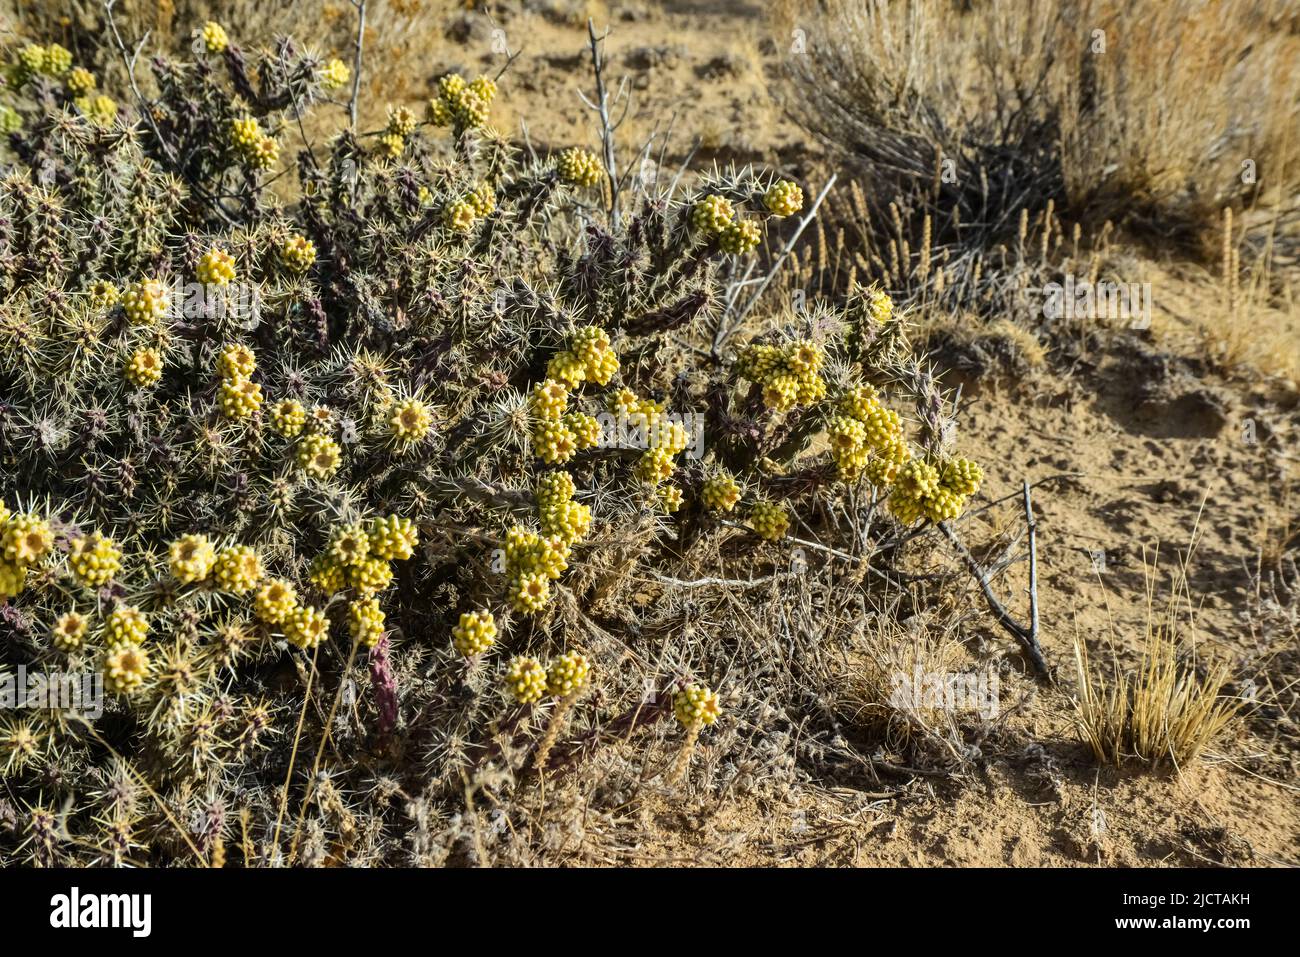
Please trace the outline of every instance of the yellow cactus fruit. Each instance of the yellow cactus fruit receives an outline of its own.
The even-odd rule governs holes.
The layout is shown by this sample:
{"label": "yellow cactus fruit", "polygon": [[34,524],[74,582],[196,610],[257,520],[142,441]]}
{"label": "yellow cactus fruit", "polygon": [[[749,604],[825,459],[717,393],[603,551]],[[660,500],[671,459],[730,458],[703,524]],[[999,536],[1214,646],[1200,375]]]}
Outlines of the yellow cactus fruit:
{"label": "yellow cactus fruit", "polygon": [[25,566],[5,560],[0,560],[0,600],[6,600],[18,596],[25,589],[27,578],[27,571]]}
{"label": "yellow cactus fruit", "polygon": [[70,70],[72,62],[72,53],[61,45],[55,43],[46,47],[42,65],[41,72],[52,77],[62,77]]}
{"label": "yellow cactus fruit", "polygon": [[732,255],[744,255],[750,253],[758,246],[761,239],[761,230],[754,222],[746,220],[737,220],[720,232],[719,237],[719,244],[722,251]]}
{"label": "yellow cactus fruit", "polygon": [[309,475],[316,478],[327,478],[336,472],[341,462],[341,450],[337,442],[331,437],[321,434],[311,434],[306,436],[299,442],[295,455],[298,465]]}
{"label": "yellow cactus fruit", "polygon": [[236,595],[246,594],[254,588],[262,578],[263,572],[260,558],[251,546],[237,545],[224,548],[219,551],[212,572],[214,583],[219,590]]}
{"label": "yellow cactus fruit", "polygon": [[506,689],[516,702],[522,705],[530,704],[542,699],[546,695],[547,683],[547,671],[534,657],[518,656],[511,660],[507,668],[504,678]]}
{"label": "yellow cactus fruit", "polygon": [[759,536],[769,541],[778,541],[785,537],[789,524],[789,516],[785,508],[775,503],[764,501],[759,501],[754,504],[750,514],[750,525]]}
{"label": "yellow cactus fruit", "polygon": [[683,504],[684,498],[682,491],[679,487],[671,485],[658,488],[658,499],[661,506],[670,514],[679,511]]}
{"label": "yellow cactus fruit", "polygon": [[323,553],[315,557],[309,566],[308,579],[317,589],[327,596],[333,595],[343,590],[347,585],[345,569],[327,555]]}
{"label": "yellow cactus fruit", "polygon": [[394,515],[390,515],[383,518],[377,518],[372,521],[368,531],[371,555],[386,560],[407,560],[411,558],[418,543],[418,529],[410,519]]}
{"label": "yellow cactus fruit", "polygon": [[300,235],[295,234],[287,238],[281,245],[279,249],[279,259],[291,272],[302,273],[307,271],[315,261],[316,255],[316,247],[312,241]]}
{"label": "yellow cactus fruit", "polygon": [[561,420],[563,427],[573,434],[577,449],[581,450],[596,447],[600,442],[602,431],[600,422],[593,416],[579,412],[565,414]]}
{"label": "yellow cactus fruit", "polygon": [[691,224],[694,229],[711,236],[719,234],[733,223],[735,216],[735,211],[731,202],[723,196],[711,194],[696,203],[692,211]]}
{"label": "yellow cactus fruit", "polygon": [[721,713],[718,694],[706,687],[694,684],[689,684],[673,696],[674,715],[680,724],[688,728],[695,726],[706,726],[714,724]]}
{"label": "yellow cactus fruit", "polygon": [[783,217],[797,213],[803,208],[803,192],[799,186],[789,180],[782,180],[772,185],[764,195],[763,202],[767,209],[775,215]]}
{"label": "yellow cactus fruit", "polygon": [[656,448],[647,451],[639,458],[634,470],[636,477],[647,484],[656,485],[670,478],[675,468],[672,452],[665,448]]}
{"label": "yellow cactus fruit", "polygon": [[285,399],[276,403],[271,409],[270,422],[272,429],[285,438],[294,438],[301,433],[305,425],[307,416],[306,411],[301,403],[293,399]]}
{"label": "yellow cactus fruit", "polygon": [[575,653],[567,653],[555,659],[547,669],[547,694],[554,696],[564,698],[577,694],[587,687],[590,681],[590,664],[583,655]]}
{"label": "yellow cactus fruit", "polygon": [[387,112],[387,123],[386,128],[388,132],[402,138],[408,137],[416,130],[417,120],[415,114],[405,106],[389,106]]}
{"label": "yellow cactus fruit", "polygon": [[465,197],[465,201],[470,203],[474,210],[476,217],[482,218],[490,215],[496,209],[496,200],[495,193],[491,185],[485,181],[476,185],[475,189]]}
{"label": "yellow cactus fruit", "polygon": [[376,597],[359,598],[351,602],[348,609],[349,631],[352,638],[367,647],[374,647],[384,635],[386,622],[384,614]]}
{"label": "yellow cactus fruit", "polygon": [[109,647],[130,643],[142,646],[148,634],[149,626],[146,616],[138,609],[131,606],[120,605],[109,614],[106,623],[105,641]]}
{"label": "yellow cactus fruit", "polygon": [[887,323],[894,316],[894,304],[888,294],[878,287],[873,287],[868,293],[868,311],[871,318],[876,322],[882,324]]}
{"label": "yellow cactus fruit", "polygon": [[69,566],[75,578],[81,584],[90,587],[99,587],[109,582],[121,567],[122,553],[114,541],[96,530],[88,534],[72,539],[69,544]]}
{"label": "yellow cactus fruit", "polygon": [[393,581],[393,572],[389,563],[380,559],[372,557],[363,560],[354,565],[346,567],[345,571],[350,585],[359,595],[373,595],[388,588]]}
{"label": "yellow cactus fruit", "polygon": [[199,260],[196,270],[197,278],[202,284],[212,286],[225,286],[236,277],[235,260],[227,251],[215,246],[208,249]]}
{"label": "yellow cactus fruit", "polygon": [[983,473],[981,467],[972,460],[965,458],[955,458],[945,464],[941,473],[941,485],[959,496],[966,497],[973,495],[978,491],[983,479]]}
{"label": "yellow cactus fruit", "polygon": [[484,102],[490,104],[495,97],[497,92],[497,85],[494,80],[484,75],[481,75],[467,85],[467,89],[478,97]]}
{"label": "yellow cactus fruit", "polygon": [[391,159],[396,159],[400,158],[405,149],[405,139],[400,135],[393,133],[385,133],[378,138],[379,150],[386,156]]}
{"label": "yellow cactus fruit", "polygon": [[557,161],[557,168],[561,181],[574,187],[589,188],[598,183],[604,171],[600,160],[592,153],[584,149],[573,147],[562,151]]}
{"label": "yellow cactus fruit", "polygon": [[125,643],[110,647],[105,656],[102,670],[104,686],[109,692],[116,694],[130,694],[142,686],[149,675],[150,663],[148,652],[140,645]]}
{"label": "yellow cactus fruit", "polygon": [[707,478],[701,488],[701,498],[706,508],[713,511],[726,512],[732,511],[740,500],[741,494],[741,487],[734,477],[728,473],[721,473]]}
{"label": "yellow cactus fruit", "polygon": [[327,546],[326,551],[331,561],[346,568],[358,565],[369,557],[370,545],[370,537],[366,528],[360,522],[337,526],[332,529]]}
{"label": "yellow cactus fruit", "polygon": [[567,410],[569,391],[562,382],[552,379],[547,379],[535,386],[530,396],[530,405],[534,414],[540,418],[555,420],[560,418]]}
{"label": "yellow cactus fruit", "polygon": [[145,278],[131,285],[123,297],[123,307],[129,322],[134,325],[143,325],[156,323],[166,315],[169,307],[169,301],[167,291],[159,281]]}
{"label": "yellow cactus fruit", "polygon": [[432,425],[432,414],[426,405],[414,397],[408,397],[398,403],[389,419],[390,434],[401,445],[411,445],[417,443],[427,435]]}
{"label": "yellow cactus fruit", "polygon": [[540,458],[548,464],[562,464],[568,462],[578,449],[578,437],[560,421],[542,421],[533,435],[533,443]]}
{"label": "yellow cactus fruit", "polygon": [[199,534],[188,534],[173,542],[169,548],[169,565],[173,577],[182,584],[192,584],[206,580],[216,562],[216,549],[206,536]]}
{"label": "yellow cactus fruit", "polygon": [[472,658],[485,652],[496,642],[497,626],[491,613],[483,608],[472,612],[465,612],[460,615],[458,624],[452,628],[453,644],[458,653],[467,658]]}
{"label": "yellow cactus fruit", "polygon": [[351,78],[351,69],[340,59],[336,57],[331,59],[321,68],[320,81],[325,90],[335,90],[344,86]]}
{"label": "yellow cactus fruit", "polygon": [[237,379],[246,378],[252,375],[256,368],[256,362],[255,355],[249,347],[241,343],[231,343],[224,346],[220,351],[217,358],[217,369],[219,376],[225,379]]}
{"label": "yellow cactus fruit", "polygon": [[121,300],[121,295],[116,285],[106,280],[98,280],[90,285],[88,292],[89,300],[92,306],[97,309],[107,309],[117,304]]}
{"label": "yellow cactus fruit", "polygon": [[259,409],[262,402],[262,391],[260,385],[244,377],[222,379],[218,392],[218,403],[224,417],[237,420],[249,417]]}
{"label": "yellow cactus fruit", "polygon": [[300,649],[307,650],[315,648],[328,634],[329,624],[328,619],[323,611],[314,607],[299,605],[284,623],[284,632],[286,639]]}
{"label": "yellow cactus fruit", "polygon": [[3,530],[0,540],[3,550],[3,558],[7,561],[23,566],[31,565],[44,557],[53,549],[54,535],[48,522],[34,513],[11,516],[2,526]]}
{"label": "yellow cactus fruit", "polygon": [[586,379],[586,364],[572,351],[566,350],[558,353],[552,357],[547,366],[547,375],[548,379],[556,380],[571,389],[576,387]]}
{"label": "yellow cactus fruit", "polygon": [[159,350],[151,347],[141,347],[132,353],[124,368],[124,376],[130,384],[138,388],[150,388],[160,381],[163,371],[163,360]]}
{"label": "yellow cactus fruit", "polygon": [[219,54],[225,51],[228,45],[228,35],[222,26],[214,21],[207,21],[201,31],[201,38],[207,51],[212,54]]}
{"label": "yellow cactus fruit", "polygon": [[280,577],[268,581],[259,588],[254,599],[253,607],[254,613],[258,619],[268,624],[279,625],[285,623],[298,605],[298,598],[296,590],[290,582]]}
{"label": "yellow cactus fruit", "polygon": [[89,622],[85,616],[75,611],[69,611],[60,616],[51,627],[51,642],[57,650],[65,653],[74,651],[82,647],[88,630]]}
{"label": "yellow cactus fruit", "polygon": [[68,90],[74,96],[85,96],[95,89],[97,85],[97,79],[94,74],[82,67],[76,67],[70,71],[65,81]]}
{"label": "yellow cactus fruit", "polygon": [[470,202],[456,201],[449,204],[443,211],[444,224],[455,233],[467,233],[472,228],[476,218],[474,206]]}
{"label": "yellow cactus fruit", "polygon": [[545,608],[550,599],[550,584],[547,575],[539,573],[522,574],[512,583],[511,602],[516,611],[527,613],[535,613]]}

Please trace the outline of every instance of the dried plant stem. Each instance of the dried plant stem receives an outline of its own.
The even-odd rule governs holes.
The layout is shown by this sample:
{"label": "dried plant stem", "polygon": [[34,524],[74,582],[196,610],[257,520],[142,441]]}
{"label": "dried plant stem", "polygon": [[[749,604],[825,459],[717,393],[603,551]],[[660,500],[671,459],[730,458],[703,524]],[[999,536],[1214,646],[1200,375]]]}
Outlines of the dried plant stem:
{"label": "dried plant stem", "polygon": [[702,722],[697,721],[687,727],[685,736],[679,748],[666,781],[668,786],[673,787],[680,783],[684,778],[703,726]]}
{"label": "dried plant stem", "polygon": [[580,691],[575,690],[559,700],[556,705],[549,720],[546,730],[537,748],[533,763],[534,768],[539,771],[544,771],[547,760],[564,727],[567,723],[568,715],[578,699]]}
{"label": "dried plant stem", "polygon": [[358,23],[354,48],[353,79],[352,89],[348,107],[350,128],[355,132],[357,125],[357,119],[363,56],[363,48],[367,8],[367,0],[353,0],[353,6],[358,10]]}

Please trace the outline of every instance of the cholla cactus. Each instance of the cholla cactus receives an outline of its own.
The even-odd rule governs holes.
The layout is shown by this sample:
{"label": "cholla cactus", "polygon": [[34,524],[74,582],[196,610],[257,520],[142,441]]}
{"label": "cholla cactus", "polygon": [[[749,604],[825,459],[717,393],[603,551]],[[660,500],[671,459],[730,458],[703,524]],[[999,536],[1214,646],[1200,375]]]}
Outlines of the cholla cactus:
{"label": "cholla cactus", "polygon": [[591,666],[583,655],[575,653],[567,653],[554,660],[546,670],[546,693],[558,699],[549,721],[544,735],[538,745],[534,758],[534,767],[540,770],[545,768],[548,757],[567,721],[569,713],[590,683]]}
{"label": "cholla cactus", "polygon": [[[709,342],[726,298],[724,252],[753,252],[770,217],[798,211],[799,189],[746,169],[718,171],[605,218],[574,190],[606,185],[604,163],[578,145],[535,163],[485,124],[499,90],[490,78],[443,77],[428,116],[451,134],[419,128],[409,110],[395,109],[384,134],[402,141],[388,156],[348,129],[298,150],[298,116],[333,110],[351,71],[290,39],[232,44],[222,31],[191,24],[203,44],[140,58],[145,104],[52,45],[15,51],[0,190],[0,397],[0,625],[18,638],[0,641],[0,665],[99,669],[115,694],[113,727],[166,807],[186,807],[210,792],[248,806],[251,832],[271,834],[285,769],[262,758],[266,740],[330,739],[331,773],[366,791],[354,735],[327,728],[285,659],[320,681],[361,688],[351,713],[395,732],[397,700],[410,701],[422,732],[410,741],[472,741],[502,703],[466,668],[428,667],[427,637],[452,634],[458,652],[473,656],[497,647],[549,657],[592,600],[635,622],[628,584],[725,550],[697,543],[744,514],[778,554],[794,517],[816,523],[807,503],[841,484],[870,480],[903,519],[948,515],[978,491],[980,469],[914,432],[904,401],[921,375],[906,354],[906,323],[880,294],[773,329],[734,360],[728,338],[705,363],[675,343]],[[565,654],[548,667],[517,657],[504,674],[511,698],[527,706],[555,698],[533,761],[546,768],[591,676],[586,658]],[[57,741],[61,787],[79,792],[112,771],[102,749],[76,725],[53,731],[34,723],[39,749]],[[73,841],[50,837],[57,861],[91,860],[87,848],[171,829],[151,810],[129,830],[99,828],[81,808],[66,817]],[[468,757],[459,744],[418,756],[430,792],[453,807]],[[34,758],[5,778],[12,795],[36,808],[49,796]],[[945,412],[932,380],[911,397],[926,434]],[[592,714],[641,693],[611,668]],[[370,647],[371,690],[344,669],[353,643]],[[461,623],[450,609],[468,597],[483,608]],[[920,495],[912,461],[938,472]],[[821,430],[830,451],[801,456]],[[882,535],[896,520],[877,514],[870,532]]]}
{"label": "cholla cactus", "polygon": [[676,785],[684,777],[699,736],[703,728],[714,724],[721,713],[718,695],[709,688],[694,684],[688,684],[673,696],[673,711],[678,722],[687,731],[667,779],[668,786]]}

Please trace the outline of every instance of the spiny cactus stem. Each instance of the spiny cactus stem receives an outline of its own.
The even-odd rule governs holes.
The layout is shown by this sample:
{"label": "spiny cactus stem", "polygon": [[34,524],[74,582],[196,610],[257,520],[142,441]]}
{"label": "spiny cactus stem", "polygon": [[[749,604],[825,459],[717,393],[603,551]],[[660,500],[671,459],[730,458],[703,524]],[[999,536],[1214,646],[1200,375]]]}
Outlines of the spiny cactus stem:
{"label": "spiny cactus stem", "polygon": [[533,763],[535,770],[544,771],[548,757],[567,721],[568,714],[572,709],[580,694],[580,689],[576,689],[559,700],[552,714],[543,737],[538,746]]}
{"label": "spiny cactus stem", "polygon": [[686,734],[678,751],[666,781],[668,787],[676,787],[684,778],[697,741],[703,728],[703,722],[697,721],[687,727]]}

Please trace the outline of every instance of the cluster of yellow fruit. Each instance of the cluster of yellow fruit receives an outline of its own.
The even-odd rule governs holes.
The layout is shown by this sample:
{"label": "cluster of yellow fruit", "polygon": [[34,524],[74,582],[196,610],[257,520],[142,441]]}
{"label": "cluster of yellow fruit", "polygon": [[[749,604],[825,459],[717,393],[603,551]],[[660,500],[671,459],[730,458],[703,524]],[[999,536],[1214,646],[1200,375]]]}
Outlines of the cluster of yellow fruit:
{"label": "cluster of yellow fruit", "polygon": [[[442,212],[444,224],[452,231],[461,234],[469,233],[478,219],[489,215],[496,209],[496,196],[491,184],[483,182],[477,185],[474,190],[464,195],[462,199],[448,203]],[[427,194],[427,187],[421,187],[423,193]]]}
{"label": "cluster of yellow fruit", "polygon": [[247,166],[256,169],[269,169],[276,163],[279,153],[279,146],[275,139],[265,133],[255,118],[248,116],[231,120],[229,133],[231,145]]}
{"label": "cluster of yellow fruit", "polygon": [[538,481],[535,494],[539,524],[543,535],[555,536],[570,545],[583,540],[590,530],[592,521],[591,507],[572,500],[577,489],[570,473],[557,470],[543,475]]}
{"label": "cluster of yellow fruit", "polygon": [[494,644],[498,631],[494,616],[484,608],[471,612],[467,612],[460,615],[458,624],[452,630],[453,644],[458,653],[467,658],[473,658],[484,653]]}
{"label": "cluster of yellow fruit", "polygon": [[973,461],[965,458],[953,458],[939,467],[920,459],[911,460],[900,468],[889,499],[890,512],[904,525],[908,525],[923,517],[937,523],[954,518],[961,514],[967,499],[977,492],[983,477],[982,469]]}
{"label": "cluster of yellow fruit", "polygon": [[137,388],[146,388],[154,386],[161,379],[163,368],[162,354],[159,349],[152,347],[140,347],[133,352],[128,359],[124,369],[124,376],[130,384]]}
{"label": "cluster of yellow fruit", "polygon": [[291,271],[295,273],[305,273],[315,261],[316,255],[316,247],[309,239],[295,234],[287,238],[281,245],[279,249],[279,256],[282,263]]}
{"label": "cluster of yellow fruit", "polygon": [[504,683],[509,694],[518,704],[532,704],[548,696],[569,699],[577,695],[590,684],[591,665],[583,655],[576,653],[567,653],[558,657],[548,666],[543,666],[537,659],[522,655],[511,660],[504,677]]}
{"label": "cluster of yellow fruit", "polygon": [[198,281],[206,286],[225,286],[235,278],[236,272],[234,258],[225,250],[213,245],[208,249],[199,260],[196,269]]}
{"label": "cluster of yellow fruit", "polygon": [[226,32],[220,24],[214,21],[207,21],[199,32],[199,37],[208,53],[215,54],[223,53],[227,49],[229,40]]}
{"label": "cluster of yellow fruit", "polygon": [[423,439],[431,429],[433,418],[432,413],[428,406],[415,397],[408,397],[397,402],[392,408],[392,412],[388,419],[390,435],[399,448],[409,448]]}
{"label": "cluster of yellow fruit", "polygon": [[562,464],[570,460],[578,450],[595,446],[600,437],[599,423],[591,416],[578,412],[568,413],[569,390],[562,382],[548,378],[533,388],[529,402],[532,414],[531,439],[540,458],[548,464]]}
{"label": "cluster of yellow fruit", "polygon": [[809,340],[796,340],[783,346],[764,344],[752,344],[743,351],[737,362],[736,369],[738,376],[763,386],[762,396],[765,405],[776,411],[781,412],[817,402],[825,396],[826,386],[820,370],[824,355],[820,346]]}
{"label": "cluster of yellow fruit", "polygon": [[[166,315],[171,303],[168,291],[157,279],[141,279],[128,287],[122,299],[122,303],[128,322],[134,325],[152,325],[162,320]],[[116,300],[117,292],[110,284],[106,288],[100,287],[98,295]],[[113,305],[111,301],[105,305]]]}
{"label": "cluster of yellow fruit", "polygon": [[769,541],[778,541],[785,537],[788,530],[790,519],[789,514],[785,508],[779,504],[763,500],[755,502],[751,510],[749,519],[751,527],[761,537]]}
{"label": "cluster of yellow fruit", "polygon": [[321,68],[320,79],[325,90],[334,90],[340,88],[351,79],[351,69],[340,59],[336,57],[331,59]]}
{"label": "cluster of yellow fruit", "polygon": [[597,184],[604,173],[604,167],[600,160],[594,153],[580,147],[573,147],[562,150],[556,162],[557,171],[561,182],[574,187],[591,188]]}
{"label": "cluster of yellow fruit", "polygon": [[73,60],[71,52],[58,43],[47,45],[27,44],[18,50],[14,59],[7,71],[7,78],[10,84],[17,87],[37,75],[43,75],[55,78],[64,77],[71,69]]}
{"label": "cluster of yellow fruit", "polygon": [[571,390],[586,380],[600,386],[606,386],[618,372],[620,367],[619,358],[606,331],[596,326],[586,326],[578,330],[569,341],[568,348],[556,354],[548,363],[547,376],[563,383]]}
{"label": "cluster of yellow fruit", "polygon": [[14,514],[0,501],[0,601],[17,596],[25,588],[28,569],[51,552],[54,544],[54,535],[49,523],[35,512]]}
{"label": "cluster of yellow fruit", "polygon": [[100,94],[95,96],[85,95],[74,98],[74,105],[93,122],[101,126],[108,126],[116,119],[118,108],[116,101],[107,95]]}
{"label": "cluster of yellow fruit", "polygon": [[911,458],[900,416],[883,406],[875,389],[868,385],[862,385],[846,392],[837,403],[836,412],[828,419],[827,430],[832,456],[844,481],[852,481],[864,472],[872,484],[881,487],[893,484],[899,469]]}
{"label": "cluster of yellow fruit", "polygon": [[483,75],[468,83],[458,74],[449,74],[439,79],[439,93],[427,104],[427,115],[430,122],[439,127],[454,125],[459,130],[481,127],[489,120],[490,105],[497,92],[496,83],[490,78]]}
{"label": "cluster of yellow fruit", "polygon": [[217,370],[221,380],[218,392],[218,404],[224,416],[236,420],[249,417],[260,408],[263,400],[261,387],[250,379],[256,367],[255,357],[250,348],[241,343],[231,343],[222,348],[217,357]]}
{"label": "cluster of yellow fruit", "polygon": [[396,560],[406,561],[411,557],[418,542],[418,530],[411,520],[393,515],[372,520],[369,524],[355,523],[337,527],[332,532],[326,549],[314,558],[309,569],[309,579],[323,593],[331,595],[349,587],[363,597],[370,597],[387,588],[392,582],[393,574],[390,562]]}
{"label": "cluster of yellow fruit", "polygon": [[712,194],[700,200],[692,210],[691,221],[693,228],[707,236],[717,237],[721,250],[734,255],[746,254],[758,246],[762,233],[757,224],[751,221],[738,218],[731,202],[723,196]]}
{"label": "cluster of yellow fruit", "polygon": [[721,709],[718,694],[707,687],[694,684],[689,684],[674,695],[673,700],[674,714],[679,723],[687,728],[697,728],[714,724],[721,713]]}
{"label": "cluster of yellow fruit", "polygon": [[803,207],[803,193],[800,187],[792,181],[782,180],[773,184],[764,194],[763,201],[766,208],[775,216],[784,217],[798,213]]}
{"label": "cluster of yellow fruit", "polygon": [[82,67],[75,67],[70,71],[65,79],[65,85],[70,93],[75,97],[85,96],[94,90],[97,86],[97,78],[93,73]]}
{"label": "cluster of yellow fruit", "polygon": [[513,608],[520,612],[532,614],[544,609],[551,599],[550,581],[558,579],[567,568],[572,543],[559,535],[544,535],[521,526],[514,526],[507,532],[504,551],[509,597]]}
{"label": "cluster of yellow fruit", "polygon": [[707,509],[719,512],[731,512],[741,499],[742,490],[738,481],[728,472],[722,471],[707,478],[701,487],[700,498]]}

